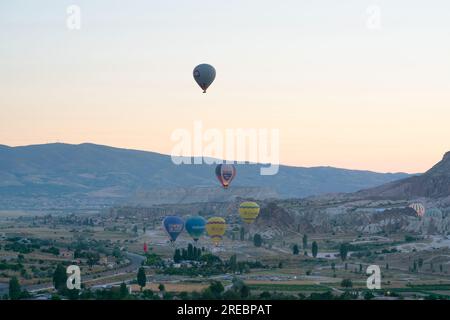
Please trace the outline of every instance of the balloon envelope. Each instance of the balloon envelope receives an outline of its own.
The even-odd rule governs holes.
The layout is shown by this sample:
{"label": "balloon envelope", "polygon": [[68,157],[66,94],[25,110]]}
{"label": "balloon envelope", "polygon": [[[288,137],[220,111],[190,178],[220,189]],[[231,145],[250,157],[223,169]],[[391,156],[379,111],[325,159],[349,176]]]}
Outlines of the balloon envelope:
{"label": "balloon envelope", "polygon": [[219,244],[222,239],[226,229],[226,223],[224,219],[220,217],[213,217],[208,220],[208,221],[206,225],[206,229],[207,233],[211,238],[213,242],[216,246]]}
{"label": "balloon envelope", "polygon": [[216,71],[214,67],[208,64],[200,64],[194,68],[193,73],[194,78],[198,85],[202,88],[204,93],[206,93],[206,91],[210,85],[211,85],[214,80],[216,75]]}
{"label": "balloon envelope", "polygon": [[438,218],[443,218],[443,215],[441,210],[437,208],[433,207],[435,208],[431,208],[427,210],[426,211],[426,216]]}
{"label": "balloon envelope", "polygon": [[409,206],[409,207],[415,210],[418,217],[423,217],[425,213],[425,207],[420,203],[414,203]]}
{"label": "balloon envelope", "polygon": [[217,178],[224,188],[227,189],[229,185],[234,178],[236,174],[236,169],[234,165],[232,164],[220,164],[216,166],[215,173]]}
{"label": "balloon envelope", "polygon": [[182,218],[175,216],[167,216],[163,221],[163,226],[167,233],[168,233],[169,237],[172,242],[175,241],[184,228],[184,222]]}
{"label": "balloon envelope", "polygon": [[185,225],[186,229],[186,230],[191,237],[196,241],[199,239],[204,232],[206,227],[206,221],[203,217],[197,216],[196,216],[188,218]]}
{"label": "balloon envelope", "polygon": [[240,204],[239,210],[239,214],[241,218],[244,222],[249,224],[253,223],[258,216],[260,211],[260,209],[259,205],[255,202],[244,202]]}

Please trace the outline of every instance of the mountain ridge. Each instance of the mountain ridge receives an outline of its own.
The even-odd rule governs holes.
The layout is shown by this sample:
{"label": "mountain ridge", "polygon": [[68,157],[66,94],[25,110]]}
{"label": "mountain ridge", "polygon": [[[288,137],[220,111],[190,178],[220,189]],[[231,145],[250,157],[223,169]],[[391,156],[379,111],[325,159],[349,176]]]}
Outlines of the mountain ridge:
{"label": "mountain ridge", "polygon": [[[127,199],[139,192],[143,193],[163,189],[178,188],[217,187],[218,183],[214,174],[214,165],[174,165],[170,156],[155,152],[119,148],[89,143],[77,144],[54,143],[25,146],[0,148],[0,197],[24,197],[31,201],[36,198],[51,199],[58,197],[91,199],[95,203],[95,198],[112,199]],[[281,165],[278,174],[273,176],[263,176],[259,174],[260,164],[236,164],[238,175],[231,185],[235,187],[270,188],[267,197],[277,194],[282,198],[298,198],[319,194],[339,192],[353,192],[410,176],[405,173],[378,173],[373,171],[344,169],[327,166],[305,168]],[[264,196],[255,188],[252,193]]]}
{"label": "mountain ridge", "polygon": [[356,197],[367,198],[401,199],[421,198],[420,197],[436,199],[450,197],[450,152],[446,152],[441,160],[423,174],[416,176],[409,177],[396,181],[390,182],[386,184],[360,191],[355,194]]}

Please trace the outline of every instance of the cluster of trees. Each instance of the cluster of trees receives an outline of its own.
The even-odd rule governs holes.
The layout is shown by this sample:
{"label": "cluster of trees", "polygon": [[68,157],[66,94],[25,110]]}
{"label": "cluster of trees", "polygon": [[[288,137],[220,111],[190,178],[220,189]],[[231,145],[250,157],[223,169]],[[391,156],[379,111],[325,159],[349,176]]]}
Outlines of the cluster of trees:
{"label": "cluster of trees", "polygon": [[76,249],[74,253],[74,258],[76,259],[83,258],[87,259],[87,261],[88,265],[92,267],[94,265],[98,263],[100,259],[100,256],[98,252],[88,251],[83,251],[79,249]]}
{"label": "cluster of trees", "polygon": [[146,258],[144,264],[148,266],[157,266],[162,264],[162,259],[159,255],[152,251],[154,250],[150,247],[148,252],[145,254]]}
{"label": "cluster of trees", "polygon": [[49,248],[47,248],[41,249],[41,252],[53,254],[53,255],[58,256],[60,254],[60,250],[57,248],[53,246]]}
{"label": "cluster of trees", "polygon": [[2,262],[0,264],[0,270],[6,270],[19,271],[23,269],[23,265],[20,263],[14,264],[10,263]]}
{"label": "cluster of trees", "polygon": [[9,284],[9,298],[12,300],[16,300],[29,298],[31,296],[26,290],[22,290],[19,282],[17,276],[16,278],[15,276],[10,279]]}
{"label": "cluster of trees", "polygon": [[[419,272],[419,270],[423,268],[424,264],[424,262],[423,258],[419,258],[418,260],[414,260],[412,266],[409,268],[410,272]],[[430,262],[429,265],[429,271],[434,272],[435,272],[434,265],[434,264]],[[442,273],[444,270],[443,266],[441,263],[439,266],[439,271]]]}
{"label": "cluster of trees", "polygon": [[[319,248],[317,242],[315,241],[313,241],[311,245],[311,253],[314,258],[316,258],[318,253]],[[302,247],[304,251],[304,255],[307,255],[308,243],[308,236],[305,234],[302,238]],[[294,255],[298,255],[300,253],[300,249],[298,245],[296,244],[295,243],[292,249]]]}
{"label": "cluster of trees", "polygon": [[181,249],[176,249],[173,257],[174,262],[177,263],[188,260],[191,261],[200,261],[202,256],[202,252],[206,251],[205,250],[204,248],[196,248],[198,247],[191,245],[193,244],[189,244],[187,248],[188,249],[183,248],[180,250]]}
{"label": "cluster of trees", "polygon": [[33,250],[32,246],[28,244],[24,244],[16,242],[12,242],[14,243],[9,243],[5,244],[4,249],[4,250],[8,251],[12,251],[17,252],[23,254],[25,254],[33,252]]}

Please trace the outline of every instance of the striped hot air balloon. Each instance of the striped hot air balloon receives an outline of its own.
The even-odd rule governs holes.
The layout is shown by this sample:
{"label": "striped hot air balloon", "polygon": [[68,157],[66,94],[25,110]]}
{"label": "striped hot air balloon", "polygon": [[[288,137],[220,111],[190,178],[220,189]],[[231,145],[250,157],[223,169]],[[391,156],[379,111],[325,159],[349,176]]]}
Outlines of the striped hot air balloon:
{"label": "striped hot air balloon", "polygon": [[225,233],[226,227],[226,223],[224,219],[220,217],[212,217],[207,221],[206,228],[207,233],[210,237],[213,243],[217,246],[222,240]]}
{"label": "striped hot air balloon", "polygon": [[425,208],[423,204],[419,203],[413,203],[408,206],[413,209],[414,209],[418,217],[423,217],[425,214]]}
{"label": "striped hot air balloon", "polygon": [[226,189],[230,186],[229,185],[235,176],[236,174],[236,169],[234,165],[230,164],[220,164],[216,166],[215,173],[217,178],[224,188]]}
{"label": "striped hot air balloon", "polygon": [[240,204],[239,210],[239,214],[244,223],[250,224],[253,223],[258,216],[260,211],[260,209],[259,205],[255,202],[244,202]]}

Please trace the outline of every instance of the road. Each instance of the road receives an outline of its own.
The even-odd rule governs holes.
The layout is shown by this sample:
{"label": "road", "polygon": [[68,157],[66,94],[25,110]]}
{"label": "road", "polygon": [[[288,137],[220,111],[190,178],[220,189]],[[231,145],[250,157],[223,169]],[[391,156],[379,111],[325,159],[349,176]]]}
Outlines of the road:
{"label": "road", "polygon": [[[86,281],[93,280],[99,280],[113,276],[124,274],[132,273],[136,273],[138,269],[141,265],[145,258],[144,256],[126,251],[125,256],[130,260],[130,264],[126,266],[115,269],[109,270],[103,272],[85,276],[81,275],[81,279],[82,283]],[[53,283],[43,283],[45,284],[29,285],[23,286],[23,288],[32,293],[34,293],[43,290],[49,290],[53,289]],[[6,294],[8,285],[4,288],[0,287],[0,291],[6,290],[5,291]]]}

